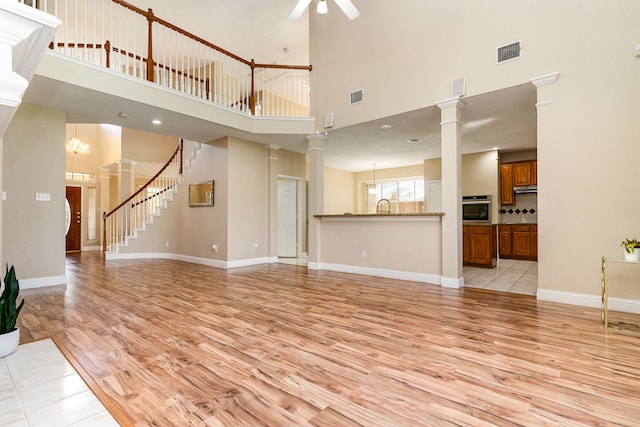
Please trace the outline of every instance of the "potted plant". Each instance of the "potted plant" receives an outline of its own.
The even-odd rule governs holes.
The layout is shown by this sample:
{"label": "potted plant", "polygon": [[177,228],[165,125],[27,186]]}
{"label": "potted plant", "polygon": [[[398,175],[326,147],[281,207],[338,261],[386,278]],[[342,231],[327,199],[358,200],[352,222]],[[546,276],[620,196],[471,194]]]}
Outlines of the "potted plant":
{"label": "potted plant", "polygon": [[640,242],[636,238],[632,239],[626,239],[621,242],[621,246],[624,247],[624,254],[625,260],[629,261],[633,261],[637,262],[640,261]]}
{"label": "potted plant", "polygon": [[15,270],[13,266],[9,269],[7,264],[7,271],[4,280],[4,289],[0,297],[0,357],[4,357],[14,352],[19,343],[20,333],[19,329],[15,326],[19,314],[24,304],[24,299],[16,306],[19,292],[19,283],[15,274]]}

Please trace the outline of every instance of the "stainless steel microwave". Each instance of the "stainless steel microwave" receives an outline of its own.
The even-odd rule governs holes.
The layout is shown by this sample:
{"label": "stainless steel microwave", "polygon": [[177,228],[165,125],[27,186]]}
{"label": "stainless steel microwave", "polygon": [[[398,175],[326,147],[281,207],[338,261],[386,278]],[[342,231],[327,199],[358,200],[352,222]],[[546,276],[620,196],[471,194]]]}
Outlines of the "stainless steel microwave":
{"label": "stainless steel microwave", "polygon": [[470,222],[491,223],[491,195],[479,195],[477,196],[464,196],[462,202],[462,218],[463,222]]}

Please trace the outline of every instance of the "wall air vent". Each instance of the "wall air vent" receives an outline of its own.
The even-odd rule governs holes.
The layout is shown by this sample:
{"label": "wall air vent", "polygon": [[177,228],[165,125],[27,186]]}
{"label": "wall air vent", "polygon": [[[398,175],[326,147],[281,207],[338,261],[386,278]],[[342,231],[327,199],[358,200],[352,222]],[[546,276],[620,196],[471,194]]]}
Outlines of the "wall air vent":
{"label": "wall air vent", "polygon": [[521,43],[522,42],[518,41],[507,45],[501,46],[497,48],[497,63],[501,63],[506,62],[520,58],[521,54]]}
{"label": "wall air vent", "polygon": [[350,93],[350,105],[352,105],[363,102],[363,89],[359,89]]}

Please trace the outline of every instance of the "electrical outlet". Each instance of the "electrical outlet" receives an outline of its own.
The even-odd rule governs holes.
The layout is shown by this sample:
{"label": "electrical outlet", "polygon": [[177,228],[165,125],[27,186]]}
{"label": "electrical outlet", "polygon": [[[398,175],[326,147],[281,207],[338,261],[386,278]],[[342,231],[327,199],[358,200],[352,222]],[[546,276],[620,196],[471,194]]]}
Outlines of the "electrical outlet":
{"label": "electrical outlet", "polygon": [[362,251],[362,258],[367,258],[367,252],[364,248]]}
{"label": "electrical outlet", "polygon": [[170,247],[170,244],[167,240],[165,243],[165,247],[168,247],[166,248]]}
{"label": "electrical outlet", "polygon": [[254,243],[252,249],[254,250],[252,251],[257,251],[259,247],[258,243]]}
{"label": "electrical outlet", "polygon": [[215,244],[213,244],[212,247],[211,246],[213,252],[216,253],[218,252],[218,246]]}

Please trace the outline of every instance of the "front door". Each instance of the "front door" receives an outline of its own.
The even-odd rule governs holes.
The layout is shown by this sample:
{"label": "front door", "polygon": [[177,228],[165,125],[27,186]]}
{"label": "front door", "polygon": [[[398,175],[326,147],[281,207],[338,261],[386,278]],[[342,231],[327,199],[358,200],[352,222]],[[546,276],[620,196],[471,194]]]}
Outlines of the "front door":
{"label": "front door", "polygon": [[66,251],[81,251],[81,187],[66,187],[66,197],[69,210],[68,215],[69,227],[66,236]]}

